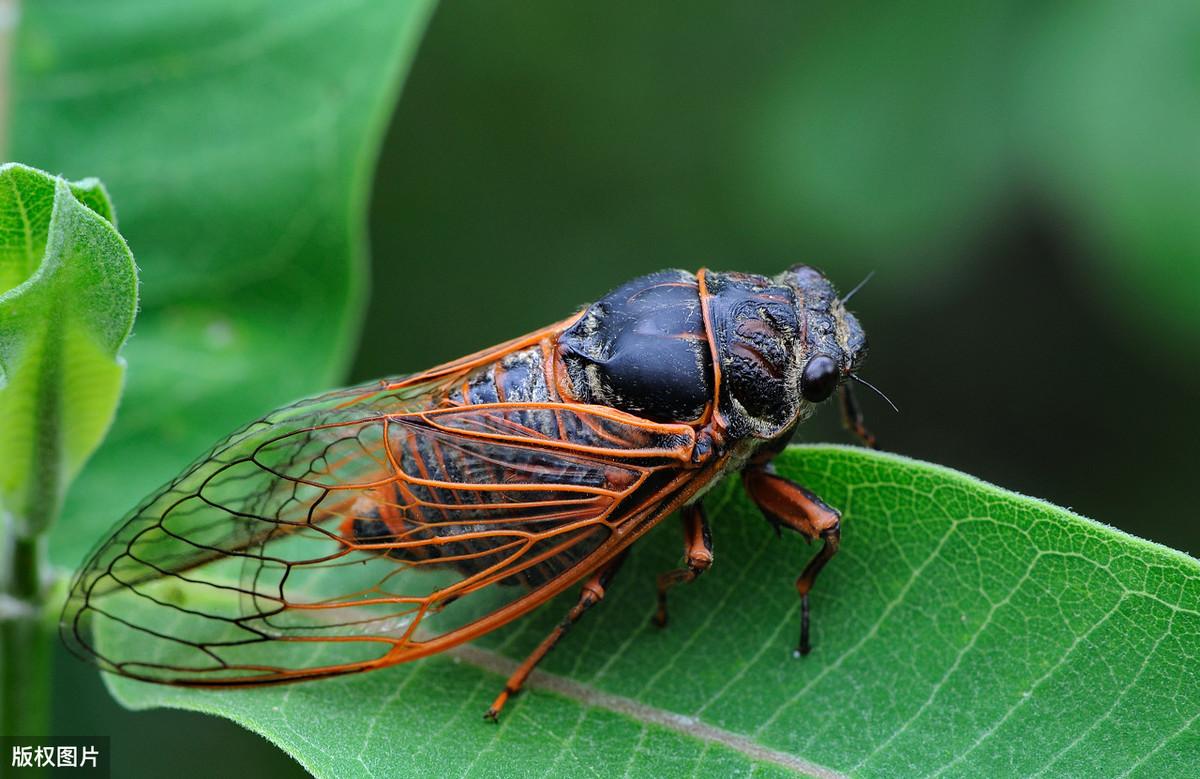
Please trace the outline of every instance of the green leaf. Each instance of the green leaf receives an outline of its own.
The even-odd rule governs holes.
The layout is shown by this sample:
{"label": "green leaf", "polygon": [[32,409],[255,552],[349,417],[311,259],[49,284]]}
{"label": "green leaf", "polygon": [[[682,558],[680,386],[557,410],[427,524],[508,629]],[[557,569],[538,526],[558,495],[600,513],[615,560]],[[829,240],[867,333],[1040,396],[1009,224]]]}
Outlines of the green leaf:
{"label": "green leaf", "polygon": [[113,210],[103,186],[93,179],[73,184],[21,164],[0,165],[0,464],[0,506],[16,517],[18,534],[29,538],[45,531],[57,512],[67,487],[100,442],[111,422],[121,394],[126,364],[117,354],[131,331],[137,307],[137,272],[131,252],[112,223]]}
{"label": "green leaf", "polygon": [[264,735],[319,776],[424,775],[434,766],[444,775],[696,775],[841,773],[858,776],[1164,776],[1190,773],[1200,744],[1200,565],[1192,558],[944,468],[857,448],[794,447],[779,459],[780,469],[844,509],[844,545],[813,593],[815,649],[805,660],[791,657],[800,615],[792,581],[810,552],[794,535],[779,541],[733,481],[707,498],[717,562],[709,573],[674,594],[669,628],[652,628],[654,574],[679,565],[681,540],[672,520],[638,543],[605,599],[547,659],[529,691],[509,704],[498,727],[481,717],[509,671],[561,617],[573,599],[564,597],[473,645],[441,656],[367,674],[272,688],[196,691],[113,679],[111,689],[129,707],[172,706],[222,714]]}
{"label": "green leaf", "polygon": [[165,3],[142,0],[113,0],[102,7],[68,0],[42,0],[23,4],[14,52],[12,145],[15,156],[50,170],[101,175],[121,207],[122,229],[141,263],[144,295],[137,334],[125,351],[130,367],[126,397],[112,431],[72,491],[49,549],[54,561],[72,568],[108,525],[215,439],[264,410],[341,380],[357,340],[365,288],[365,216],[370,180],[379,140],[433,3],[426,0],[328,2],[318,0],[193,0]]}

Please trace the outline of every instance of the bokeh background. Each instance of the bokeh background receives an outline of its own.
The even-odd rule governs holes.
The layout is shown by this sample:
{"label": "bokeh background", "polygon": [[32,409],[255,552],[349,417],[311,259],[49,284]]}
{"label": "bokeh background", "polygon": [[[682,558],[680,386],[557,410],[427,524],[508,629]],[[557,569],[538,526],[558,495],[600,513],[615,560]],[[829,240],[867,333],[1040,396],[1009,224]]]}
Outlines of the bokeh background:
{"label": "bokeh background", "polygon": [[[873,346],[864,375],[888,393],[902,413],[865,394],[862,403],[883,448],[953,467],[1190,553],[1200,553],[1200,521],[1192,500],[1200,425],[1200,19],[1195,3],[1055,2],[689,3],[686,10],[643,4],[494,3],[456,0],[437,9],[394,115],[377,169],[370,223],[374,277],[363,338],[349,380],[421,369],[553,321],[629,277],[664,267],[708,267],[772,274],[795,262],[814,263],[846,290],[873,270],[876,277],[853,301]],[[160,745],[124,768],[152,775],[299,774],[301,770],[259,738],[221,721],[187,713],[126,713],[110,701],[92,670],[65,659],[58,667],[58,733],[119,732]],[[831,408],[802,431],[806,440],[847,441]]]}

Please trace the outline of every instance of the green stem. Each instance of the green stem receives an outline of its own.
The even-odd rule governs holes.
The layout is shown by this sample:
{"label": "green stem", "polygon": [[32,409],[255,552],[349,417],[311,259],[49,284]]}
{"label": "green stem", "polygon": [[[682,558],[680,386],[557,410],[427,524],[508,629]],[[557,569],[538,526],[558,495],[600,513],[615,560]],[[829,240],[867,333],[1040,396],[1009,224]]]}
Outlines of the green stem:
{"label": "green stem", "polygon": [[44,540],[42,536],[26,537],[17,535],[11,518],[0,516],[4,526],[0,530],[0,632],[0,735],[36,737],[49,735],[50,725],[51,661],[51,637],[42,613],[45,596],[42,574],[44,567]]}
{"label": "green stem", "polygon": [[38,602],[43,593],[42,578],[44,543],[41,536],[31,538],[15,538],[13,544],[11,574],[6,579],[5,591],[17,598],[31,603]]}
{"label": "green stem", "polygon": [[39,368],[42,391],[36,396],[35,418],[46,422],[36,430],[32,455],[31,484],[17,504],[17,512],[0,517],[3,522],[0,557],[0,679],[0,731],[1,735],[36,737],[50,735],[51,651],[50,631],[43,617],[45,602],[45,535],[57,514],[61,496],[62,438],[54,422],[62,419],[61,348],[62,317],[52,312],[46,335],[52,345]]}

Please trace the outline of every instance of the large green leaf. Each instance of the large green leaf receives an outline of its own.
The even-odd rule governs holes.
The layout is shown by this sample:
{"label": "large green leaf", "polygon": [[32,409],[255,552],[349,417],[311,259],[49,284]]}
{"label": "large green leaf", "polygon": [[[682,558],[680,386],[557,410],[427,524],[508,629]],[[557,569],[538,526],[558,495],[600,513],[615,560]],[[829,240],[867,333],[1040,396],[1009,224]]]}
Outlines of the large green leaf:
{"label": "large green leaf", "polygon": [[131,331],[137,305],[137,273],[132,254],[112,223],[114,212],[102,185],[93,179],[72,184],[21,164],[0,165],[0,464],[0,518],[6,512],[16,518],[18,534],[28,538],[44,532],[57,513],[66,488],[103,437],[117,408],[126,364],[117,354]]}
{"label": "large green leaf", "polygon": [[121,206],[122,227],[142,266],[144,298],[139,328],[126,353],[130,365],[126,398],[110,435],[73,490],[51,545],[51,556],[72,567],[108,524],[212,441],[263,410],[337,381],[353,353],[363,304],[366,199],[378,141],[432,5],[428,0],[233,0],[173,2],[114,0],[101,4],[40,0],[23,5],[14,56],[13,154],[48,170],[101,176]]}
{"label": "large green leaf", "polygon": [[498,727],[480,717],[515,660],[530,651],[569,606],[563,599],[459,652],[365,675],[265,689],[192,691],[115,679],[112,690],[129,707],[173,706],[217,713],[262,733],[320,776],[419,775],[691,775],[841,773],[863,776],[1160,776],[1188,774],[1195,767],[1200,741],[1200,563],[1186,556],[940,467],[856,448],[795,447],[781,458],[780,468],[845,509],[844,551],[830,564],[814,595],[815,650],[803,661],[791,658],[799,611],[791,581],[808,553],[794,536],[780,542],[732,482],[708,498],[717,560],[712,571],[674,597],[670,628],[652,628],[653,574],[679,564],[678,529],[662,526],[638,545],[605,599],[547,661],[529,692],[511,703]]}

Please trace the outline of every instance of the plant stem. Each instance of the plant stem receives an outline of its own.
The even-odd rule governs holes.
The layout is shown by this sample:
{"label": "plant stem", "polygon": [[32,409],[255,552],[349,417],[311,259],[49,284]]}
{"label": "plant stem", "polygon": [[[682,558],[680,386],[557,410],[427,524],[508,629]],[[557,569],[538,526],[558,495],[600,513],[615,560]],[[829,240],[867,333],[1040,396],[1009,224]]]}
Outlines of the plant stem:
{"label": "plant stem", "polygon": [[[45,537],[60,505],[62,488],[62,437],[55,424],[63,418],[62,397],[62,349],[49,348],[38,368],[42,390],[36,398],[35,418],[43,421],[35,435],[29,486],[17,501],[16,510],[1,517],[4,549],[0,551],[0,647],[0,734],[33,737],[50,736],[51,652],[50,631],[45,620]],[[58,346],[61,342],[63,316],[52,316],[47,327],[47,339]]]}
{"label": "plant stem", "polygon": [[42,581],[45,553],[43,536],[24,537],[17,534],[11,516],[0,515],[0,646],[0,735],[34,737],[49,736],[51,669],[51,638],[42,614],[45,590]]}

